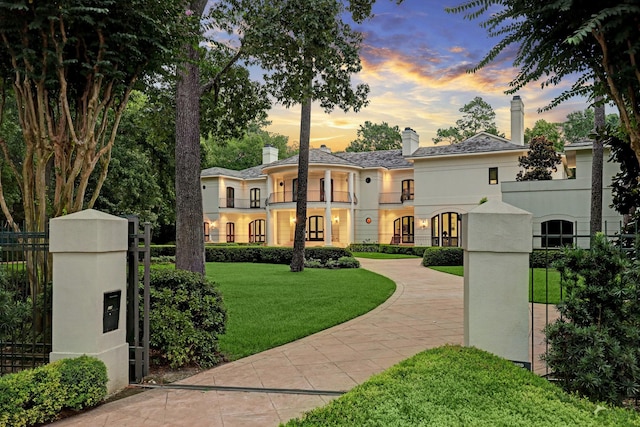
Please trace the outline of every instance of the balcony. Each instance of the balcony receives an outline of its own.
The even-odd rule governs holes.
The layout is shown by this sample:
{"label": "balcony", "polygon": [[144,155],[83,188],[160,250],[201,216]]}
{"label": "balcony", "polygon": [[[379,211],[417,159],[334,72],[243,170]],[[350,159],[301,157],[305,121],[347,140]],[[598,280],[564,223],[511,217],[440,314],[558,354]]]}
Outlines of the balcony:
{"label": "balcony", "polygon": [[392,192],[390,193],[381,193],[379,199],[379,204],[403,204],[406,202],[414,200],[414,194],[406,192]]}
{"label": "balcony", "polygon": [[[271,193],[268,200],[268,205],[283,203],[291,203],[296,202],[296,198],[292,192],[277,192],[275,193]],[[331,203],[351,203],[352,200],[348,192],[334,191],[331,197]],[[325,202],[325,193],[317,190],[313,190],[307,192],[307,202]],[[357,197],[354,195],[353,201],[357,204]]]}
{"label": "balcony", "polygon": [[266,200],[247,199],[229,198],[219,198],[219,208],[224,208],[247,209],[265,209],[266,205]]}

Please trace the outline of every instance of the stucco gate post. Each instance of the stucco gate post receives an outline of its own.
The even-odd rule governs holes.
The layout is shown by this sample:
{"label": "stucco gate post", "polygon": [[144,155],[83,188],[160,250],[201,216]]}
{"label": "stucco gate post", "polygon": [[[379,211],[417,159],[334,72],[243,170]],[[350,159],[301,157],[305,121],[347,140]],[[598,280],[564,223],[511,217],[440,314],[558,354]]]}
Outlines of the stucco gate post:
{"label": "stucco gate post", "polygon": [[84,354],[98,358],[106,364],[108,377],[108,394],[128,386],[128,345],[126,341],[126,256],[128,241],[128,221],[124,219],[90,209],[50,220],[50,250],[53,255],[52,341],[51,362],[60,359],[77,357]]}
{"label": "stucco gate post", "polygon": [[503,202],[493,200],[480,205],[464,215],[462,220],[464,257],[464,346],[471,346],[487,351],[530,368],[528,337],[529,333],[528,282],[529,254],[532,250],[532,214]]}

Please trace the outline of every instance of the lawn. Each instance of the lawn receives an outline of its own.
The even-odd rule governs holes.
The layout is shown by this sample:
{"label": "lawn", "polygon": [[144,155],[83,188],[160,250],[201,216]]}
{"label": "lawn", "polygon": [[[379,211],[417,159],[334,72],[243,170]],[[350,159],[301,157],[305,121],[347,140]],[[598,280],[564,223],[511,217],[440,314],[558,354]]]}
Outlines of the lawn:
{"label": "lawn", "polygon": [[392,254],[376,252],[352,252],[353,256],[356,257],[372,259],[395,259],[418,258],[422,258],[414,255],[406,254]]}
{"label": "lawn", "polygon": [[640,426],[640,415],[634,411],[598,405],[566,393],[549,381],[496,356],[474,348],[465,348],[457,346],[445,346],[420,353],[373,377],[327,405],[311,411],[299,419],[290,420],[285,426],[506,426],[554,427],[559,426]]}
{"label": "lawn", "polygon": [[300,273],[291,273],[288,265],[241,263],[206,263],[206,275],[219,285],[228,312],[227,333],[219,338],[221,350],[232,360],[260,352],[287,343],[349,320],[372,310],[391,296],[395,290],[395,283],[387,278],[363,269],[306,269]]}
{"label": "lawn", "polygon": [[[558,304],[561,300],[560,273],[555,269],[533,268],[533,281],[529,278],[529,300],[531,303],[532,297],[532,290],[534,295],[533,302],[539,303]],[[463,276],[463,266],[432,266],[431,268],[435,270],[459,276]]]}

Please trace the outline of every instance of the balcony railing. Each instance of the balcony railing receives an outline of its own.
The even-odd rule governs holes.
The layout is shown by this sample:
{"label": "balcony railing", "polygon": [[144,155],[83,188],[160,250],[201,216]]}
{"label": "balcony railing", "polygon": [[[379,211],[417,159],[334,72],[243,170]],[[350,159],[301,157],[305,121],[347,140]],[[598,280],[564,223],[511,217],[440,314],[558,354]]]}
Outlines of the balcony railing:
{"label": "balcony railing", "polygon": [[414,194],[406,192],[393,192],[389,193],[380,193],[379,204],[401,204],[407,201],[414,201]]}
{"label": "balcony railing", "polygon": [[[268,204],[289,203],[296,202],[296,196],[291,192],[278,192],[274,193],[271,193],[268,200]],[[351,198],[348,192],[338,191],[334,191],[331,197],[331,202],[336,203],[351,203]],[[325,202],[325,193],[318,190],[312,190],[307,192],[307,202]],[[357,198],[354,194],[354,202],[357,203]]]}
{"label": "balcony railing", "polygon": [[248,209],[264,209],[266,206],[266,200],[260,199],[259,200],[253,199],[249,199],[227,198],[219,198],[219,208],[225,208]]}

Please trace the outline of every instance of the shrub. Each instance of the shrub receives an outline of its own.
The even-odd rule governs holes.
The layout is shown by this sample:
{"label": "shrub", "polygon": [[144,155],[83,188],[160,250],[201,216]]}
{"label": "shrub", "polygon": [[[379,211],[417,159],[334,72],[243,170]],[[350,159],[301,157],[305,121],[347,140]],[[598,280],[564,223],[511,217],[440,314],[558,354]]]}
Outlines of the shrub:
{"label": "shrub", "polygon": [[379,252],[379,247],[380,245],[376,243],[353,243],[349,245],[347,249],[352,252]]}
{"label": "shrub", "polygon": [[94,405],[103,400],[106,394],[107,373],[104,363],[94,358],[85,356],[73,359],[65,359],[32,369],[0,377],[0,427],[10,426],[15,427],[29,426],[54,420],[62,409],[78,409]]}
{"label": "shrub", "polygon": [[102,401],[107,393],[107,383],[108,379],[106,367],[103,362],[95,358],[84,356],[73,359],[63,359],[58,362],[61,375],[61,380],[67,392],[65,407],[77,410],[96,405]]}
{"label": "shrub", "polygon": [[535,249],[530,255],[530,268],[545,268],[550,267],[557,261],[562,260],[564,252],[559,249]]}
{"label": "shrub", "polygon": [[463,265],[463,249],[458,247],[428,247],[424,250],[422,265],[426,267],[433,266],[459,266]]}
{"label": "shrub", "polygon": [[562,259],[557,264],[566,291],[564,302],[557,307],[563,317],[545,328],[546,340],[551,345],[544,358],[565,390],[579,393],[595,401],[604,401],[620,405],[624,399],[637,393],[640,380],[640,287],[640,261],[631,262],[602,235],[598,234],[592,241],[591,250],[567,249]]}
{"label": "shrub", "polygon": [[222,297],[215,285],[202,275],[180,270],[160,270],[152,273],[150,281],[151,287],[150,325],[152,325],[150,337],[150,348],[157,352],[161,361],[165,361],[173,368],[195,363],[203,367],[213,366],[220,361],[218,342],[218,335],[225,333],[226,311],[223,305]]}
{"label": "shrub", "polygon": [[338,264],[338,268],[359,268],[360,266],[360,262],[353,257],[349,256],[344,256],[346,257],[340,257],[337,262]]}

